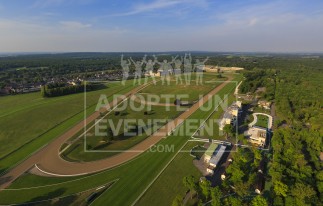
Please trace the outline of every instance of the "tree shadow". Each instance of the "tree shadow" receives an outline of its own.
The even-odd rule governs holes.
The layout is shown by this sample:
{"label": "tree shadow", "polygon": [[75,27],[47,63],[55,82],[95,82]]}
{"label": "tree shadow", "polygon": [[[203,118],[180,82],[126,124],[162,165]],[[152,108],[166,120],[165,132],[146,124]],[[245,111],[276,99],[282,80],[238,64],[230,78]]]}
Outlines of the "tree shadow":
{"label": "tree shadow", "polygon": [[31,203],[39,201],[51,199],[56,198],[61,196],[65,193],[66,189],[64,188],[60,188],[48,193],[41,196],[36,197],[27,202],[27,204],[28,206],[30,202]]}
{"label": "tree shadow", "polygon": [[9,168],[1,168],[0,170],[0,174],[2,174]]}
{"label": "tree shadow", "polygon": [[67,205],[71,205],[78,199],[77,195],[70,195],[72,196],[65,197],[60,199],[56,202],[51,205],[53,206],[58,206]]}
{"label": "tree shadow", "polygon": [[119,115],[122,116],[126,116],[130,113],[126,112],[123,112]]}
{"label": "tree shadow", "polygon": [[94,147],[93,150],[99,150],[104,148],[111,144],[110,140],[109,142],[104,143]]}
{"label": "tree shadow", "polygon": [[4,177],[6,176],[2,177],[0,177],[0,185],[5,184],[11,181],[12,181],[13,177],[11,176]]}

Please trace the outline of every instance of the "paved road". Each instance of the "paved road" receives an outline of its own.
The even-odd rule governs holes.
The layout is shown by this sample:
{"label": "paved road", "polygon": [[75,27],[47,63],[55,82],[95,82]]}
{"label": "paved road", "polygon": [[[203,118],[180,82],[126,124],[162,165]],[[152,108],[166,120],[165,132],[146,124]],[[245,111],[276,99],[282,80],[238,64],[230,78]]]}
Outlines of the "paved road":
{"label": "paved road", "polygon": [[[59,155],[59,151],[62,145],[70,138],[83,128],[84,124],[84,120],[65,133],[28,158],[16,167],[11,170],[0,179],[0,189],[8,187],[12,182],[29,169],[36,165],[43,171],[50,174],[60,176],[73,176],[93,173],[114,167],[126,162],[136,157],[167,136],[167,134],[179,125],[194,112],[199,109],[200,105],[203,104],[209,100],[208,95],[214,95],[227,85],[232,78],[231,76],[227,81],[218,86],[202,98],[195,104],[180,115],[174,120],[170,122],[161,128],[152,135],[132,148],[131,147],[131,152],[123,152],[114,156],[101,160],[81,163],[73,162],[69,162],[63,159]],[[96,112],[90,116],[86,120],[88,123],[98,118],[101,112]],[[128,97],[138,92],[144,86],[140,86],[126,94]],[[122,99],[112,101],[111,105],[117,105]]]}

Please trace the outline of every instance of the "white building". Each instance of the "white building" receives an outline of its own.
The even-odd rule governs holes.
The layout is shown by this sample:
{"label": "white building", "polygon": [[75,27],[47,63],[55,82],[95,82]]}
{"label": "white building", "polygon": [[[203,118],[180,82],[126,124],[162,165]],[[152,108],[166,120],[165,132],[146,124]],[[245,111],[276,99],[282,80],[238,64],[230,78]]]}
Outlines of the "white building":
{"label": "white building", "polygon": [[222,145],[218,147],[216,153],[216,155],[213,155],[210,160],[209,163],[209,165],[213,167],[214,168],[216,168],[220,161],[225,151],[226,147],[227,146]]}
{"label": "white building", "polygon": [[223,115],[223,116],[220,122],[219,127],[220,130],[223,130],[224,126],[230,124],[234,126],[236,125],[236,122],[238,117],[241,110],[241,101],[236,101],[238,102],[235,102],[229,107],[227,109]]}
{"label": "white building", "polygon": [[225,151],[226,147],[227,146],[214,144],[212,143],[206,151],[203,159],[207,166],[206,170],[208,174],[213,175],[214,173],[214,169],[218,166]]}
{"label": "white building", "polygon": [[264,147],[266,142],[267,133],[267,129],[260,127],[254,126],[248,129],[247,135],[249,136],[249,142],[256,145],[260,147]]}
{"label": "white building", "polygon": [[270,110],[271,102],[262,100],[261,100],[259,101],[258,102],[258,106],[268,110]]}

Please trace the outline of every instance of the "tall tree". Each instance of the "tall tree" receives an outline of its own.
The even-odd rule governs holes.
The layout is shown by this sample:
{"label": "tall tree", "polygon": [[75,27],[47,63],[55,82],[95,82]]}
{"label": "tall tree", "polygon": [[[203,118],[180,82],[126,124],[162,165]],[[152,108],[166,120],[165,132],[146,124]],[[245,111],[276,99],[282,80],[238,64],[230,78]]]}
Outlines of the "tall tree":
{"label": "tall tree", "polygon": [[179,195],[177,195],[173,201],[172,204],[172,206],[183,206],[183,197]]}
{"label": "tall tree", "polygon": [[232,135],[233,131],[233,126],[230,124],[228,124],[224,126],[223,130],[226,135],[226,139],[228,139],[228,137]]}
{"label": "tall tree", "polygon": [[268,206],[268,204],[266,200],[266,199],[261,196],[257,195],[259,196],[257,196],[254,198],[253,199],[251,202],[251,205],[254,206]]}
{"label": "tall tree", "polygon": [[188,188],[190,190],[191,198],[192,200],[193,195],[192,197],[193,192],[197,190],[197,186],[196,182],[197,182],[195,177],[191,175],[189,176],[187,176],[183,178],[183,182],[184,186]]}
{"label": "tall tree", "polygon": [[242,205],[242,201],[238,198],[231,196],[227,198],[225,198],[224,203],[225,206],[240,206]]}
{"label": "tall tree", "polygon": [[287,196],[288,186],[283,183],[279,181],[275,181],[274,184],[274,191],[276,195],[285,197]]}
{"label": "tall tree", "polygon": [[221,206],[221,197],[223,196],[221,190],[220,191],[219,187],[213,187],[215,188],[211,188],[211,200],[212,198],[211,205],[214,206]]}
{"label": "tall tree", "polygon": [[314,189],[311,186],[302,184],[303,183],[296,183],[291,189],[291,193],[295,198],[300,200],[303,201],[306,199],[304,198],[309,198],[315,195],[316,193]]}
{"label": "tall tree", "polygon": [[211,183],[207,180],[203,180],[199,182],[199,186],[201,190],[203,195],[204,195],[206,201],[209,197],[210,195],[210,193]]}

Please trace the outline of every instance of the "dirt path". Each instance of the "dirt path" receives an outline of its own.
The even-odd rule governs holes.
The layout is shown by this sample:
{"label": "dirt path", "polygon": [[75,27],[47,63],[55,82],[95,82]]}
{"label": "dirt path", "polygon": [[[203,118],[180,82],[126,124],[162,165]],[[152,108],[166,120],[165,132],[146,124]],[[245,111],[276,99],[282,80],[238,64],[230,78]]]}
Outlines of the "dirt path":
{"label": "dirt path", "polygon": [[43,147],[30,156],[25,160],[13,168],[6,174],[0,177],[0,189],[6,188],[16,179],[25,172],[33,167],[43,159],[44,155],[49,151],[53,151],[53,150],[57,152],[55,156],[58,156],[59,150],[64,143],[69,139],[79,132],[84,127],[85,123],[89,123],[93,121],[99,117],[101,112],[106,112],[108,108],[112,108],[122,101],[126,98],[136,93],[141,90],[148,85],[142,85],[135,88],[121,97],[112,101],[109,105],[105,108],[100,109],[100,111],[95,112],[91,115],[74,126],[69,130],[65,133]]}
{"label": "dirt path", "polygon": [[[17,178],[35,165],[40,169],[48,174],[59,176],[72,176],[88,174],[111,168],[126,162],[136,157],[167,136],[167,134],[173,130],[198,109],[203,104],[209,100],[209,95],[214,95],[227,85],[232,78],[231,76],[227,81],[218,86],[202,98],[195,104],[180,115],[175,119],[162,127],[152,135],[136,145],[129,150],[105,159],[89,162],[80,163],[74,162],[69,162],[63,159],[59,155],[59,150],[64,143],[84,127],[84,121],[82,121],[65,133],[28,158],[20,164],[11,170],[5,175],[0,178],[0,189],[6,188]],[[100,112],[95,112],[85,120],[89,123],[99,117]],[[124,96],[128,97],[136,93],[145,86],[140,86],[131,91]],[[111,105],[117,105],[120,99],[112,102]]]}

